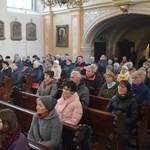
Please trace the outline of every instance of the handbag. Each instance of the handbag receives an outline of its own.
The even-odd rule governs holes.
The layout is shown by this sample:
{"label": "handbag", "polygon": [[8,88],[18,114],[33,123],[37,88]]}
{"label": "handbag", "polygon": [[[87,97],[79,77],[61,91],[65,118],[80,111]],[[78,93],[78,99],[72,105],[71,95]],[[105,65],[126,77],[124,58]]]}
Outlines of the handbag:
{"label": "handbag", "polygon": [[32,86],[33,89],[38,89],[39,87],[39,83],[33,83]]}

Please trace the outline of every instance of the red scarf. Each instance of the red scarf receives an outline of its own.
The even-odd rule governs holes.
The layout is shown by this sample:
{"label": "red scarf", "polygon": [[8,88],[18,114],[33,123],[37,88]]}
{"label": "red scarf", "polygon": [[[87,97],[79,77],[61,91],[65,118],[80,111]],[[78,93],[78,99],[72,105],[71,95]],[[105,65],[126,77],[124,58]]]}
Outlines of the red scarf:
{"label": "red scarf", "polygon": [[90,77],[84,76],[82,77],[88,80],[94,81],[96,77],[95,73],[94,75],[93,75]]}
{"label": "red scarf", "polygon": [[[8,136],[7,134],[6,137],[4,141],[3,140],[1,149],[4,150],[8,150],[8,149],[13,142],[18,139],[21,131],[21,129],[19,125],[18,128],[16,130],[16,132],[15,130],[12,134],[12,132],[8,132]],[[2,135],[6,133],[4,133],[0,136],[4,136]],[[1,140],[1,139],[0,138],[0,140]]]}
{"label": "red scarf", "polygon": [[46,115],[47,117],[50,112],[51,111],[49,111],[47,111],[42,114],[37,114],[38,116],[38,118],[42,119],[46,117]]}
{"label": "red scarf", "polygon": [[55,82],[57,80],[53,79],[48,80],[50,81],[45,81],[44,79],[44,88],[46,88],[46,86],[51,84]]}

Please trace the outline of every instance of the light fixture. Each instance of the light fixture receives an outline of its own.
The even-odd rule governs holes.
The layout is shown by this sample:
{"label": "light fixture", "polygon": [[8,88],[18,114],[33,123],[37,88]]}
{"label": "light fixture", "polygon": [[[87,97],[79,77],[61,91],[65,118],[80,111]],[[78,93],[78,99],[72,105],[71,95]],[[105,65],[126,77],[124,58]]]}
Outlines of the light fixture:
{"label": "light fixture", "polygon": [[73,7],[77,7],[82,6],[83,3],[89,1],[87,0],[41,0],[41,3],[49,7],[53,7],[57,5],[59,5],[61,7],[63,5],[65,5],[69,8]]}

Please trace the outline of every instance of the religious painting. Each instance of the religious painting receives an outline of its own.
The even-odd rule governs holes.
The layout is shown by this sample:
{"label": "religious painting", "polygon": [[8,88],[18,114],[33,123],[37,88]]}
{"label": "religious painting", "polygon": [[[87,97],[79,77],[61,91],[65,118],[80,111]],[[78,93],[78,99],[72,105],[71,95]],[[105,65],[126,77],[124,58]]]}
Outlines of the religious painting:
{"label": "religious painting", "polygon": [[68,25],[57,25],[56,28],[56,46],[59,47],[68,47],[68,38],[69,34],[68,33]]}
{"label": "religious painting", "polygon": [[5,39],[4,30],[4,22],[2,21],[0,21],[0,40],[4,40]]}
{"label": "religious painting", "polygon": [[29,23],[27,23],[26,26],[26,39],[29,41],[33,41],[37,39],[36,36],[36,24],[35,24],[31,22]]}
{"label": "religious painting", "polygon": [[10,25],[11,31],[10,29],[11,33],[11,39],[14,40],[22,40],[22,24],[21,23],[17,21],[13,21],[13,23],[12,21]]}

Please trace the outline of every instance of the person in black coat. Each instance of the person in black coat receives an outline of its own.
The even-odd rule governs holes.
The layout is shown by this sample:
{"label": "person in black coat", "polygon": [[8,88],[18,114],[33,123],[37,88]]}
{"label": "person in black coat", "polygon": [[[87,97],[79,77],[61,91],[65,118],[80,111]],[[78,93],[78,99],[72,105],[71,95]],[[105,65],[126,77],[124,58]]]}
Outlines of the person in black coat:
{"label": "person in black coat", "polygon": [[14,86],[19,89],[22,87],[23,80],[23,76],[22,72],[19,68],[18,63],[12,63],[12,71],[11,76],[12,82],[12,86]]}
{"label": "person in black coat", "polygon": [[2,55],[0,55],[0,71],[2,69],[2,65],[3,59]]}
{"label": "person in black coat", "polygon": [[128,142],[128,141],[137,122],[138,118],[138,105],[135,98],[133,94],[130,90],[131,90],[131,86],[129,82],[126,80],[121,80],[118,86],[118,91],[116,95],[112,97],[109,103],[106,108],[106,111],[111,112],[115,114],[118,110],[123,112],[126,113],[127,119],[125,125],[125,129],[123,139],[123,145],[125,146]]}
{"label": "person in black coat", "polygon": [[11,68],[9,67],[9,63],[7,61],[3,61],[2,64],[2,69],[0,73],[0,87],[4,86],[3,85],[3,81],[5,76],[6,76],[10,77],[11,75]]}
{"label": "person in black coat", "polygon": [[88,89],[89,89],[90,95],[94,95],[97,96],[102,85],[102,82],[98,77],[96,73],[96,68],[94,66],[90,65],[91,66],[87,66],[86,71],[85,77],[84,75],[83,77],[83,81]]}

